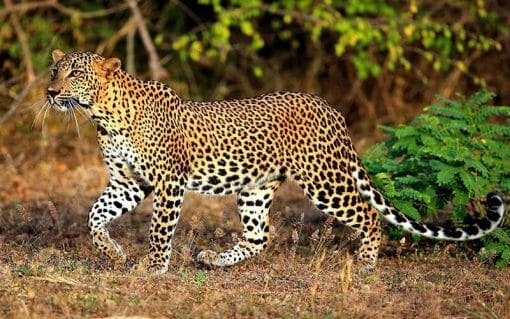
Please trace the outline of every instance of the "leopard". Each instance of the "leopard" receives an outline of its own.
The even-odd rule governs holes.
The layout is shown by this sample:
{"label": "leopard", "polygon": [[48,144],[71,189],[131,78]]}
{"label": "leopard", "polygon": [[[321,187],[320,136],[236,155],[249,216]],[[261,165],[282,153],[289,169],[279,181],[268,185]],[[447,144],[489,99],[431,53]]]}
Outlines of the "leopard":
{"label": "leopard", "polygon": [[218,196],[232,194],[237,196],[238,215],[243,228],[242,237],[233,247],[221,252],[202,250],[195,256],[196,261],[210,267],[230,266],[258,255],[268,246],[270,235],[269,212],[276,192],[285,180],[297,184],[317,209],[352,229],[358,238],[357,258],[364,269],[373,270],[377,262],[381,240],[381,218],[408,232],[434,239],[457,241],[477,239],[493,231],[500,224],[506,207],[501,196],[494,193],[486,195],[486,214],[465,227],[444,227],[411,219],[390,203],[374,185],[355,150],[343,115],[323,98],[313,94],[298,92],[274,92],[250,98],[215,101],[195,101],[182,98],[166,84],[156,81],[143,81],[123,70],[119,58],[107,58],[92,52],[64,52],[58,49],[52,51],[52,63],[46,99],[51,108],[64,112],[79,108],[96,124],[98,144],[109,173],[109,182],[88,213],[88,228],[94,246],[111,260],[115,268],[125,266],[127,257],[122,248],[109,234],[107,224],[134,209],[139,203],[152,194],[152,208],[146,262],[143,271],[152,274],[162,274],[168,271],[174,234],[180,217],[184,193],[191,192]]}

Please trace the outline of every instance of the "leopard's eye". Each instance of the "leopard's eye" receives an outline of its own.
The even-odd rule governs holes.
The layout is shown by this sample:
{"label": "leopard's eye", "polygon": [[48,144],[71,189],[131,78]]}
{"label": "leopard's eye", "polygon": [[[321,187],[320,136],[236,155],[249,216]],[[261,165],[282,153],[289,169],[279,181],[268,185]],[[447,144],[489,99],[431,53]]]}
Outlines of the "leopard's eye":
{"label": "leopard's eye", "polygon": [[52,80],[52,82],[55,78],[57,74],[57,70],[55,69],[51,69],[50,72],[50,80]]}
{"label": "leopard's eye", "polygon": [[69,73],[68,77],[79,77],[83,72],[80,70],[73,70]]}

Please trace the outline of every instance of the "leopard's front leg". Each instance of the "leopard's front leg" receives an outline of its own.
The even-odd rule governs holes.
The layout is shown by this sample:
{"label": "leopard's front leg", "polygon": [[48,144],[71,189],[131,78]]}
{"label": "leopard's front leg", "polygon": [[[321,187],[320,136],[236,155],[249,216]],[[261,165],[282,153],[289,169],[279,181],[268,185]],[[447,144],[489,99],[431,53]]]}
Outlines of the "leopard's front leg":
{"label": "leopard's front leg", "polygon": [[91,235],[93,243],[97,248],[111,259],[116,267],[123,266],[126,260],[126,256],[117,242],[111,238],[106,226],[109,222],[132,210],[145,198],[152,192],[152,188],[137,179],[133,174],[128,164],[125,163],[105,130],[98,126],[97,139],[110,174],[110,181],[100,197],[96,200],[89,213],[88,227]]}
{"label": "leopard's front leg", "polygon": [[106,226],[109,222],[132,210],[151,192],[150,188],[139,185],[136,180],[118,176],[112,176],[108,185],[94,204],[89,213],[89,218],[88,225],[93,243],[97,248],[111,259],[114,264],[115,268],[122,267],[126,260],[126,256],[119,244],[114,240],[110,236]]}
{"label": "leopard's front leg", "polygon": [[154,200],[153,211],[150,230],[149,241],[149,247],[148,264],[146,269],[148,273],[160,274],[165,273],[168,269],[168,265],[171,254],[171,248],[172,238],[176,228],[180,215],[180,211],[184,193],[184,186],[177,183],[165,182],[154,190]]}

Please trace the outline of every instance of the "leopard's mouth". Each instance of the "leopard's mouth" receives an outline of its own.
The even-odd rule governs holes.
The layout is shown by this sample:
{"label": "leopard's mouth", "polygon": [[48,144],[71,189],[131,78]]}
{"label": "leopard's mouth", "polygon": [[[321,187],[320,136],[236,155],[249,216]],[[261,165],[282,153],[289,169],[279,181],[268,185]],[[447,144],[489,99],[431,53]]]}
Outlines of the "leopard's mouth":
{"label": "leopard's mouth", "polygon": [[50,106],[60,111],[64,112],[68,111],[73,108],[77,107],[90,108],[91,106],[90,101],[89,103],[86,99],[80,98],[76,98],[72,97],[66,98],[54,97],[50,95],[47,95],[47,101]]}

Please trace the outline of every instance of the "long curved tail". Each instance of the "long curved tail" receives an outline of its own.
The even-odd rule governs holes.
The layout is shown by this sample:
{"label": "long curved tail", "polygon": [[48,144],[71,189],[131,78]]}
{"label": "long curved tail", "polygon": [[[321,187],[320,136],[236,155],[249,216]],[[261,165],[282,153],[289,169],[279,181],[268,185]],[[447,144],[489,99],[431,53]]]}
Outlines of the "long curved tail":
{"label": "long curved tail", "polygon": [[351,171],[356,181],[356,186],[362,197],[369,201],[371,205],[380,212],[388,222],[402,228],[407,231],[418,235],[430,238],[454,241],[463,241],[476,239],[484,236],[494,230],[499,224],[502,221],[505,209],[504,203],[501,197],[493,193],[488,194],[486,199],[487,211],[486,217],[477,221],[473,224],[462,228],[449,228],[427,224],[417,221],[411,220],[391,204],[384,197],[375,187],[369,178],[364,168],[359,163],[356,167],[352,166]]}

